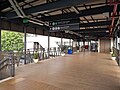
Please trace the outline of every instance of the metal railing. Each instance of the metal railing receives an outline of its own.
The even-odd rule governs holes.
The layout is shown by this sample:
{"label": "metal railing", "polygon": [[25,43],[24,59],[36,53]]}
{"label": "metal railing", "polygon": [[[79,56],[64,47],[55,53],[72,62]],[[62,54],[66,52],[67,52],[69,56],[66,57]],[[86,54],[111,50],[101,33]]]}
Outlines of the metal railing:
{"label": "metal railing", "polygon": [[116,60],[119,66],[120,66],[120,50],[119,50],[115,48],[113,48],[113,51],[116,57]]}
{"label": "metal railing", "polygon": [[0,58],[1,56],[0,61],[0,80],[10,77],[14,77],[15,73],[14,59],[14,55],[13,52],[0,52]]}
{"label": "metal railing", "polygon": [[[30,49],[26,50],[26,56],[23,49],[23,51],[14,53],[14,55],[15,65],[18,66],[25,64],[33,63],[33,61],[34,55],[36,51],[33,50],[33,49]],[[46,48],[37,50],[38,54],[38,57],[39,61],[44,60],[49,58],[53,58],[61,55],[61,50],[58,48],[52,47],[54,48],[50,48],[49,55],[48,57],[48,51],[47,50],[49,49]]]}
{"label": "metal railing", "polygon": [[[10,77],[14,77],[15,73],[15,67],[17,67],[21,65],[33,63],[34,55],[36,51],[32,50],[27,50],[26,49],[26,53],[24,52],[25,50],[21,50],[23,51],[14,52],[10,51],[11,52],[0,52],[0,80]],[[49,58],[53,58],[59,56],[61,56],[61,52],[60,48],[58,48],[52,47],[51,49],[50,47],[49,56],[48,53],[48,49],[46,48],[47,49],[43,48],[45,49],[40,49],[36,52],[38,52],[38,57],[39,57],[38,59],[39,61],[44,60]]]}

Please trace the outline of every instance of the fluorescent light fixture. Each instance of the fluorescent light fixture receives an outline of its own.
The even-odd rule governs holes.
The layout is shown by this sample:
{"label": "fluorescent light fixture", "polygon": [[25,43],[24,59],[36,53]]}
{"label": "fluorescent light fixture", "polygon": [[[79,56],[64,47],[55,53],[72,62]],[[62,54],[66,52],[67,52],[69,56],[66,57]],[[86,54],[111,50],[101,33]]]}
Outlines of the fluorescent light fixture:
{"label": "fluorescent light fixture", "polygon": [[110,31],[108,30],[105,32],[108,33]]}

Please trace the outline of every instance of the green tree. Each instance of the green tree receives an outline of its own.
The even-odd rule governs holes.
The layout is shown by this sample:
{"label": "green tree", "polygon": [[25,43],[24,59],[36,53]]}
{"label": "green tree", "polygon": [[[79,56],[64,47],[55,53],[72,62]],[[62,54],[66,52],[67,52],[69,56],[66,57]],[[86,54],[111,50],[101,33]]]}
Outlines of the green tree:
{"label": "green tree", "polygon": [[24,46],[23,40],[23,36],[24,37],[22,33],[15,32],[7,31],[2,31],[1,35],[2,39],[1,42],[2,46],[2,50],[5,51],[13,50],[18,51],[22,50]]}

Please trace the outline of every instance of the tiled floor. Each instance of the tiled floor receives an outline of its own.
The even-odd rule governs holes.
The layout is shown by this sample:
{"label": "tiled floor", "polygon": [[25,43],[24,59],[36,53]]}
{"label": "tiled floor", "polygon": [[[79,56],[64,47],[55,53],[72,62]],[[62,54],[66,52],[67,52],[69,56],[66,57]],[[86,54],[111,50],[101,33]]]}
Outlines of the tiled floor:
{"label": "tiled floor", "polygon": [[110,55],[108,54],[103,54],[84,52],[86,53],[82,53],[73,55],[68,55],[64,57],[54,58],[54,59],[43,62],[40,62],[36,64],[33,64],[20,67],[16,69],[16,77],[13,79],[0,84],[0,90],[120,90],[120,69],[117,65],[115,61],[111,60],[110,59]]}

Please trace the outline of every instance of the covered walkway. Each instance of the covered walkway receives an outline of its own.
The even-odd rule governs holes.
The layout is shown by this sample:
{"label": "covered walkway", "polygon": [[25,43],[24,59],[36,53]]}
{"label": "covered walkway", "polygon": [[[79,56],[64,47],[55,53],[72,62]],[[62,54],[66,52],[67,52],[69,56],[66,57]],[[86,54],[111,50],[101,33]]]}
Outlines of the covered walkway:
{"label": "covered walkway", "polygon": [[87,52],[83,52],[76,54],[62,57],[58,57],[51,60],[43,61],[36,64],[31,64],[20,67],[16,69],[16,75],[14,79],[10,80],[0,84],[0,90],[120,90],[120,70],[118,66],[117,65],[116,61],[110,60],[110,55],[108,54],[97,53],[91,52],[93,53]]}

